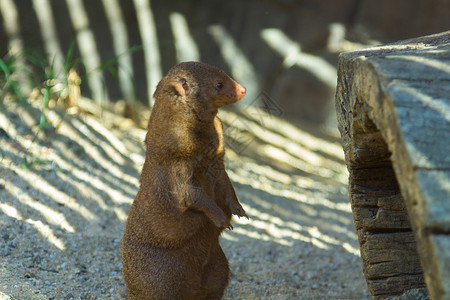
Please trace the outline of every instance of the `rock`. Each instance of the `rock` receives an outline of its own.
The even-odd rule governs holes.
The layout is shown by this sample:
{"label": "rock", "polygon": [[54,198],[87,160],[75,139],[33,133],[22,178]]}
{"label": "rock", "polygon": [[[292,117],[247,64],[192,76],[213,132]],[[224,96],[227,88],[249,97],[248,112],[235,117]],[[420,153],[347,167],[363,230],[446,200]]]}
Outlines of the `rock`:
{"label": "rock", "polygon": [[450,89],[450,30],[443,33],[340,55],[339,60],[336,106],[339,126],[349,173],[349,190],[355,224],[358,233],[364,270],[369,289],[373,296],[385,297],[407,293],[412,290],[424,291],[425,283],[433,299],[450,299],[450,201],[450,157],[448,153],[450,146],[450,112],[448,108]]}

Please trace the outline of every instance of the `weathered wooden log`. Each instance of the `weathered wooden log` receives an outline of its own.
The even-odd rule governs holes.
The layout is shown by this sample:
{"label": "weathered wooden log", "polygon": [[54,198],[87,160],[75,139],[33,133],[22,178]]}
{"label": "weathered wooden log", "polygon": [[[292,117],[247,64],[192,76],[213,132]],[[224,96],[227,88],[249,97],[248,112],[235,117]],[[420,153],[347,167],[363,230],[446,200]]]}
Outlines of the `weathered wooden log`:
{"label": "weathered wooden log", "polygon": [[341,54],[339,58],[336,104],[337,116],[349,173],[349,191],[355,225],[358,234],[365,276],[372,296],[376,298],[397,297],[418,289],[423,298],[428,296],[424,292],[425,284],[432,299],[450,299],[450,31],[442,33],[363,50]]}

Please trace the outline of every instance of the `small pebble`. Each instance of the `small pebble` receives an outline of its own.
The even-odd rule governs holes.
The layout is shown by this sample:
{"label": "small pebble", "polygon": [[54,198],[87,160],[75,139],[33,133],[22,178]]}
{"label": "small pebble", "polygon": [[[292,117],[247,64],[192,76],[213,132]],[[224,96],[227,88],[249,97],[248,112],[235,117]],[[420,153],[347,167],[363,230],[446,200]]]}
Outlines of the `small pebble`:
{"label": "small pebble", "polygon": [[8,247],[3,247],[5,248],[1,248],[0,251],[0,256],[7,256],[11,253],[11,249]]}

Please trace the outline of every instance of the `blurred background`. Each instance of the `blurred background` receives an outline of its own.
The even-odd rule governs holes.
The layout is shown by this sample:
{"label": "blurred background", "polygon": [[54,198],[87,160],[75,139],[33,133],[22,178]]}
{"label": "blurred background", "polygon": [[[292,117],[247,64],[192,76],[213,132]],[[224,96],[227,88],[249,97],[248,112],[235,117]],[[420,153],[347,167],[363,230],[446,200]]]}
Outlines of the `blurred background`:
{"label": "blurred background", "polygon": [[[247,88],[248,94],[240,106],[255,105],[261,92],[279,107],[283,117],[293,122],[300,121],[333,128],[335,123],[333,98],[335,92],[337,56],[340,52],[354,50],[362,47],[435,33],[450,29],[450,0],[236,0],[222,1],[200,0],[96,0],[0,0],[0,53],[3,74],[14,73],[14,81],[27,84],[18,85],[22,96],[32,93],[33,83],[29,83],[29,74],[21,74],[21,64],[44,70],[44,80],[75,81],[81,88],[81,94],[100,103],[123,101],[127,107],[133,107],[136,102],[151,105],[153,89],[170,67],[180,61],[197,60],[218,66]],[[33,63],[37,57],[46,59],[46,63]],[[3,90],[2,99],[8,93]]]}

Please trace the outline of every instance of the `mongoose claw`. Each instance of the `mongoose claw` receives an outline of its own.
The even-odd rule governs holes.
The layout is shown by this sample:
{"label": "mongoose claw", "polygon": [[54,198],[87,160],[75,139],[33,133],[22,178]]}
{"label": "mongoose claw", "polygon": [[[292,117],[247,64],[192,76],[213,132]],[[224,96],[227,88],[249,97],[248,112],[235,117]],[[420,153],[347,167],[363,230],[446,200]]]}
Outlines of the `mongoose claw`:
{"label": "mongoose claw", "polygon": [[246,217],[248,220],[249,218],[245,211],[243,210],[245,209],[242,209],[240,214],[237,216],[242,217]]}
{"label": "mongoose claw", "polygon": [[232,212],[232,214],[238,216],[239,218],[242,217],[247,217],[245,218],[249,219],[246,213],[240,204],[238,204],[238,205],[232,208],[230,208]]}
{"label": "mongoose claw", "polygon": [[227,229],[232,230],[233,230],[233,226],[230,224],[227,228]]}
{"label": "mongoose claw", "polygon": [[249,218],[245,212],[243,211],[242,211],[238,213],[233,213],[233,215],[235,215],[239,217],[239,218],[244,217],[246,217],[248,220]]}
{"label": "mongoose claw", "polygon": [[209,215],[209,217],[211,220],[218,228],[223,229],[227,228],[230,226],[230,222],[229,221],[223,213],[223,212],[219,210],[220,211],[216,213],[218,214],[213,214]]}

